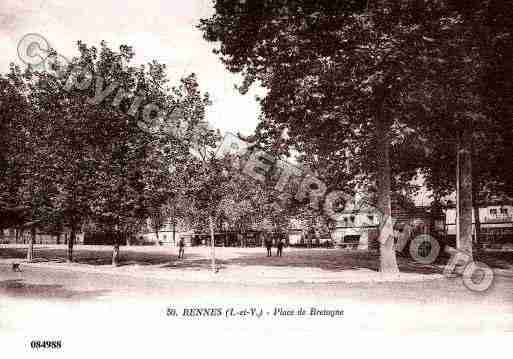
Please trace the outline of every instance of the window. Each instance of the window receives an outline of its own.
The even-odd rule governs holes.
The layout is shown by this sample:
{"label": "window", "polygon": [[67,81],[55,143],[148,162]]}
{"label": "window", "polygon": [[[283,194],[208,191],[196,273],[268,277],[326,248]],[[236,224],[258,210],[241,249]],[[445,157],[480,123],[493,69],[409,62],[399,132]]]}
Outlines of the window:
{"label": "window", "polygon": [[496,217],[497,213],[497,209],[490,209],[490,215],[495,215]]}
{"label": "window", "polygon": [[373,223],[374,219],[374,216],[372,215],[368,215],[368,218],[371,223]]}
{"label": "window", "polygon": [[508,214],[508,209],[506,208],[501,208],[500,211],[501,214],[506,215]]}

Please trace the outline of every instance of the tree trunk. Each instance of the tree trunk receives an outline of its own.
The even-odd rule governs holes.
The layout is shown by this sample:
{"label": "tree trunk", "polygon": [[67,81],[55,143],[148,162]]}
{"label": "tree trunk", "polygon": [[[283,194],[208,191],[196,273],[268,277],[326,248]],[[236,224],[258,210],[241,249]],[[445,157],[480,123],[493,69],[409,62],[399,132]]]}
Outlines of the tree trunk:
{"label": "tree trunk", "polygon": [[36,239],[36,229],[34,225],[33,227],[32,225],[30,234],[31,233],[28,250],[27,253],[27,261],[29,262],[33,262],[34,246]]}
{"label": "tree trunk", "polygon": [[174,212],[173,210],[172,227],[172,236],[173,246],[176,246],[176,224]]}
{"label": "tree trunk", "polygon": [[120,249],[119,241],[116,237],[115,241],[116,241],[113,248],[112,261],[112,266],[116,267],[119,265],[119,261]]}
{"label": "tree trunk", "polygon": [[459,198],[460,188],[460,182],[461,184],[460,177],[461,172],[460,169],[461,166],[460,161],[461,159],[459,155],[459,150],[461,138],[462,137],[458,136],[456,151],[456,214],[455,218],[456,234],[456,238],[460,238],[460,202]]}
{"label": "tree trunk", "polygon": [[480,253],[482,248],[481,229],[481,224],[479,216],[479,204],[476,202],[473,207],[474,209],[474,215],[475,237],[475,241],[476,255]]}
{"label": "tree trunk", "polygon": [[75,242],[76,236],[76,229],[74,224],[71,225],[71,230],[70,235],[68,239],[68,245],[67,262],[69,263],[73,262],[73,247]]}
{"label": "tree trunk", "polygon": [[[479,202],[480,182],[479,169],[476,164],[480,162],[477,160],[472,162],[472,203],[474,215],[475,237],[475,247],[477,257],[482,251],[482,249],[481,226],[479,210]],[[472,159],[476,158],[477,154],[475,152],[474,144],[472,139],[471,147],[472,151]]]}
{"label": "tree trunk", "polygon": [[[222,229],[224,228],[223,225],[223,221],[221,218],[219,221],[219,226],[218,228],[220,229],[220,233],[221,233],[225,230]],[[224,236],[223,241],[223,247],[226,247],[227,237],[227,232],[225,232],[223,238]]]}
{"label": "tree trunk", "polygon": [[214,226],[214,222],[212,216],[213,215],[209,215],[209,222],[211,241],[211,267],[213,272],[216,273],[217,271],[216,265],[215,250],[215,243]]}
{"label": "tree trunk", "polygon": [[478,191],[477,186],[478,188],[478,184],[475,182],[475,178],[474,176],[473,187],[473,193],[472,197],[474,217],[475,235],[475,240],[476,256],[477,254],[478,256],[482,249],[481,230],[481,225],[479,213]]}
{"label": "tree trunk", "polygon": [[381,231],[379,244],[380,258],[380,272],[387,273],[399,273],[396,257],[393,233],[393,224],[391,220],[391,172],[389,148],[390,148],[388,129],[384,120],[384,104],[381,104],[377,112],[376,118],[377,158],[377,179],[378,201],[377,206],[381,216]]}
{"label": "tree trunk", "polygon": [[24,234],[23,228],[20,228],[19,233],[20,242],[24,244],[26,244],[26,238]]}
{"label": "tree trunk", "polygon": [[458,213],[459,231],[456,241],[457,249],[467,253],[472,261],[472,209],[473,205],[472,196],[472,158],[471,154],[472,134],[472,130],[470,120],[466,120],[465,123],[462,137],[458,144],[458,158],[459,162],[458,175],[459,180],[457,197],[459,214]]}
{"label": "tree trunk", "polygon": [[123,234],[123,235],[126,240],[126,246],[129,247],[131,246],[131,238],[130,234],[126,233]]}
{"label": "tree trunk", "polygon": [[156,245],[160,245],[159,232],[158,230],[155,231],[156,239]]}

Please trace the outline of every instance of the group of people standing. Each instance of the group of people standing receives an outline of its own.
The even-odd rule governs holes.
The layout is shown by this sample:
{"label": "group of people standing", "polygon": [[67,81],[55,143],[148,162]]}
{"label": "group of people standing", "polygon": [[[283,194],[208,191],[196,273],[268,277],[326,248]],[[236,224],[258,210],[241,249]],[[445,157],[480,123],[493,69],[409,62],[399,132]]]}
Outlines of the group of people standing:
{"label": "group of people standing", "polygon": [[[267,251],[267,256],[270,257],[272,256],[272,252],[273,242],[272,238],[268,236],[269,237],[266,237],[264,241]],[[283,249],[284,245],[283,241],[280,237],[276,243],[277,253],[276,251],[276,256],[278,257],[282,257]],[[183,259],[184,257],[184,250],[185,244],[183,239],[180,239],[178,243],[179,250],[178,259]]]}
{"label": "group of people standing", "polygon": [[[272,256],[272,252],[273,242],[272,238],[268,237],[266,237],[265,240],[265,244],[267,251],[267,256],[270,257]],[[282,255],[284,244],[281,238],[277,240],[276,245],[277,250],[276,255],[277,257],[281,257]]]}

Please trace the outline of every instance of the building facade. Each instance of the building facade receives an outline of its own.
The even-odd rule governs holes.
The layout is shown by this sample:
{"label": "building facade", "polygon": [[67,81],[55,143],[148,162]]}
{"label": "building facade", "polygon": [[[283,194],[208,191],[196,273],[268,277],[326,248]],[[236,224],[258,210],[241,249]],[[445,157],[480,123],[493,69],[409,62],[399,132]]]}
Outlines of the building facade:
{"label": "building facade", "polygon": [[[374,207],[362,205],[357,210],[355,204],[351,204],[348,210],[341,211],[331,229],[331,235],[334,245],[338,247],[365,250],[376,248],[378,244],[376,240],[379,235],[379,225],[381,220],[380,215]],[[403,199],[394,198],[392,201],[392,217],[394,225],[394,237],[397,239],[403,237],[412,238],[420,234],[430,234],[439,237],[444,234],[444,226],[445,220],[444,215],[439,207],[427,207],[415,206],[414,204]]]}
{"label": "building facade", "polygon": [[[484,203],[479,206],[480,236],[481,241],[486,246],[500,245],[513,243],[513,202],[503,201],[505,202],[494,202]],[[446,231],[448,236],[455,238],[456,234],[456,207],[450,207],[445,209],[446,223]],[[473,208],[472,212],[473,234],[475,240],[476,227],[475,212]]]}

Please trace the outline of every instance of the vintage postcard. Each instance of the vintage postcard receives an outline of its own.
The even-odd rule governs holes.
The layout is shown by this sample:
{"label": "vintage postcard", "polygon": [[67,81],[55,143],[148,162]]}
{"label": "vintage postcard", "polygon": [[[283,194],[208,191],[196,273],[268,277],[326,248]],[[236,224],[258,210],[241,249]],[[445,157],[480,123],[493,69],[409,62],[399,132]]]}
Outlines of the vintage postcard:
{"label": "vintage postcard", "polygon": [[326,356],[473,357],[510,352],[513,329],[513,11],[511,0],[458,1],[454,0],[152,0],[142,1],[0,0],[0,352],[3,358],[58,357],[313,357]]}

